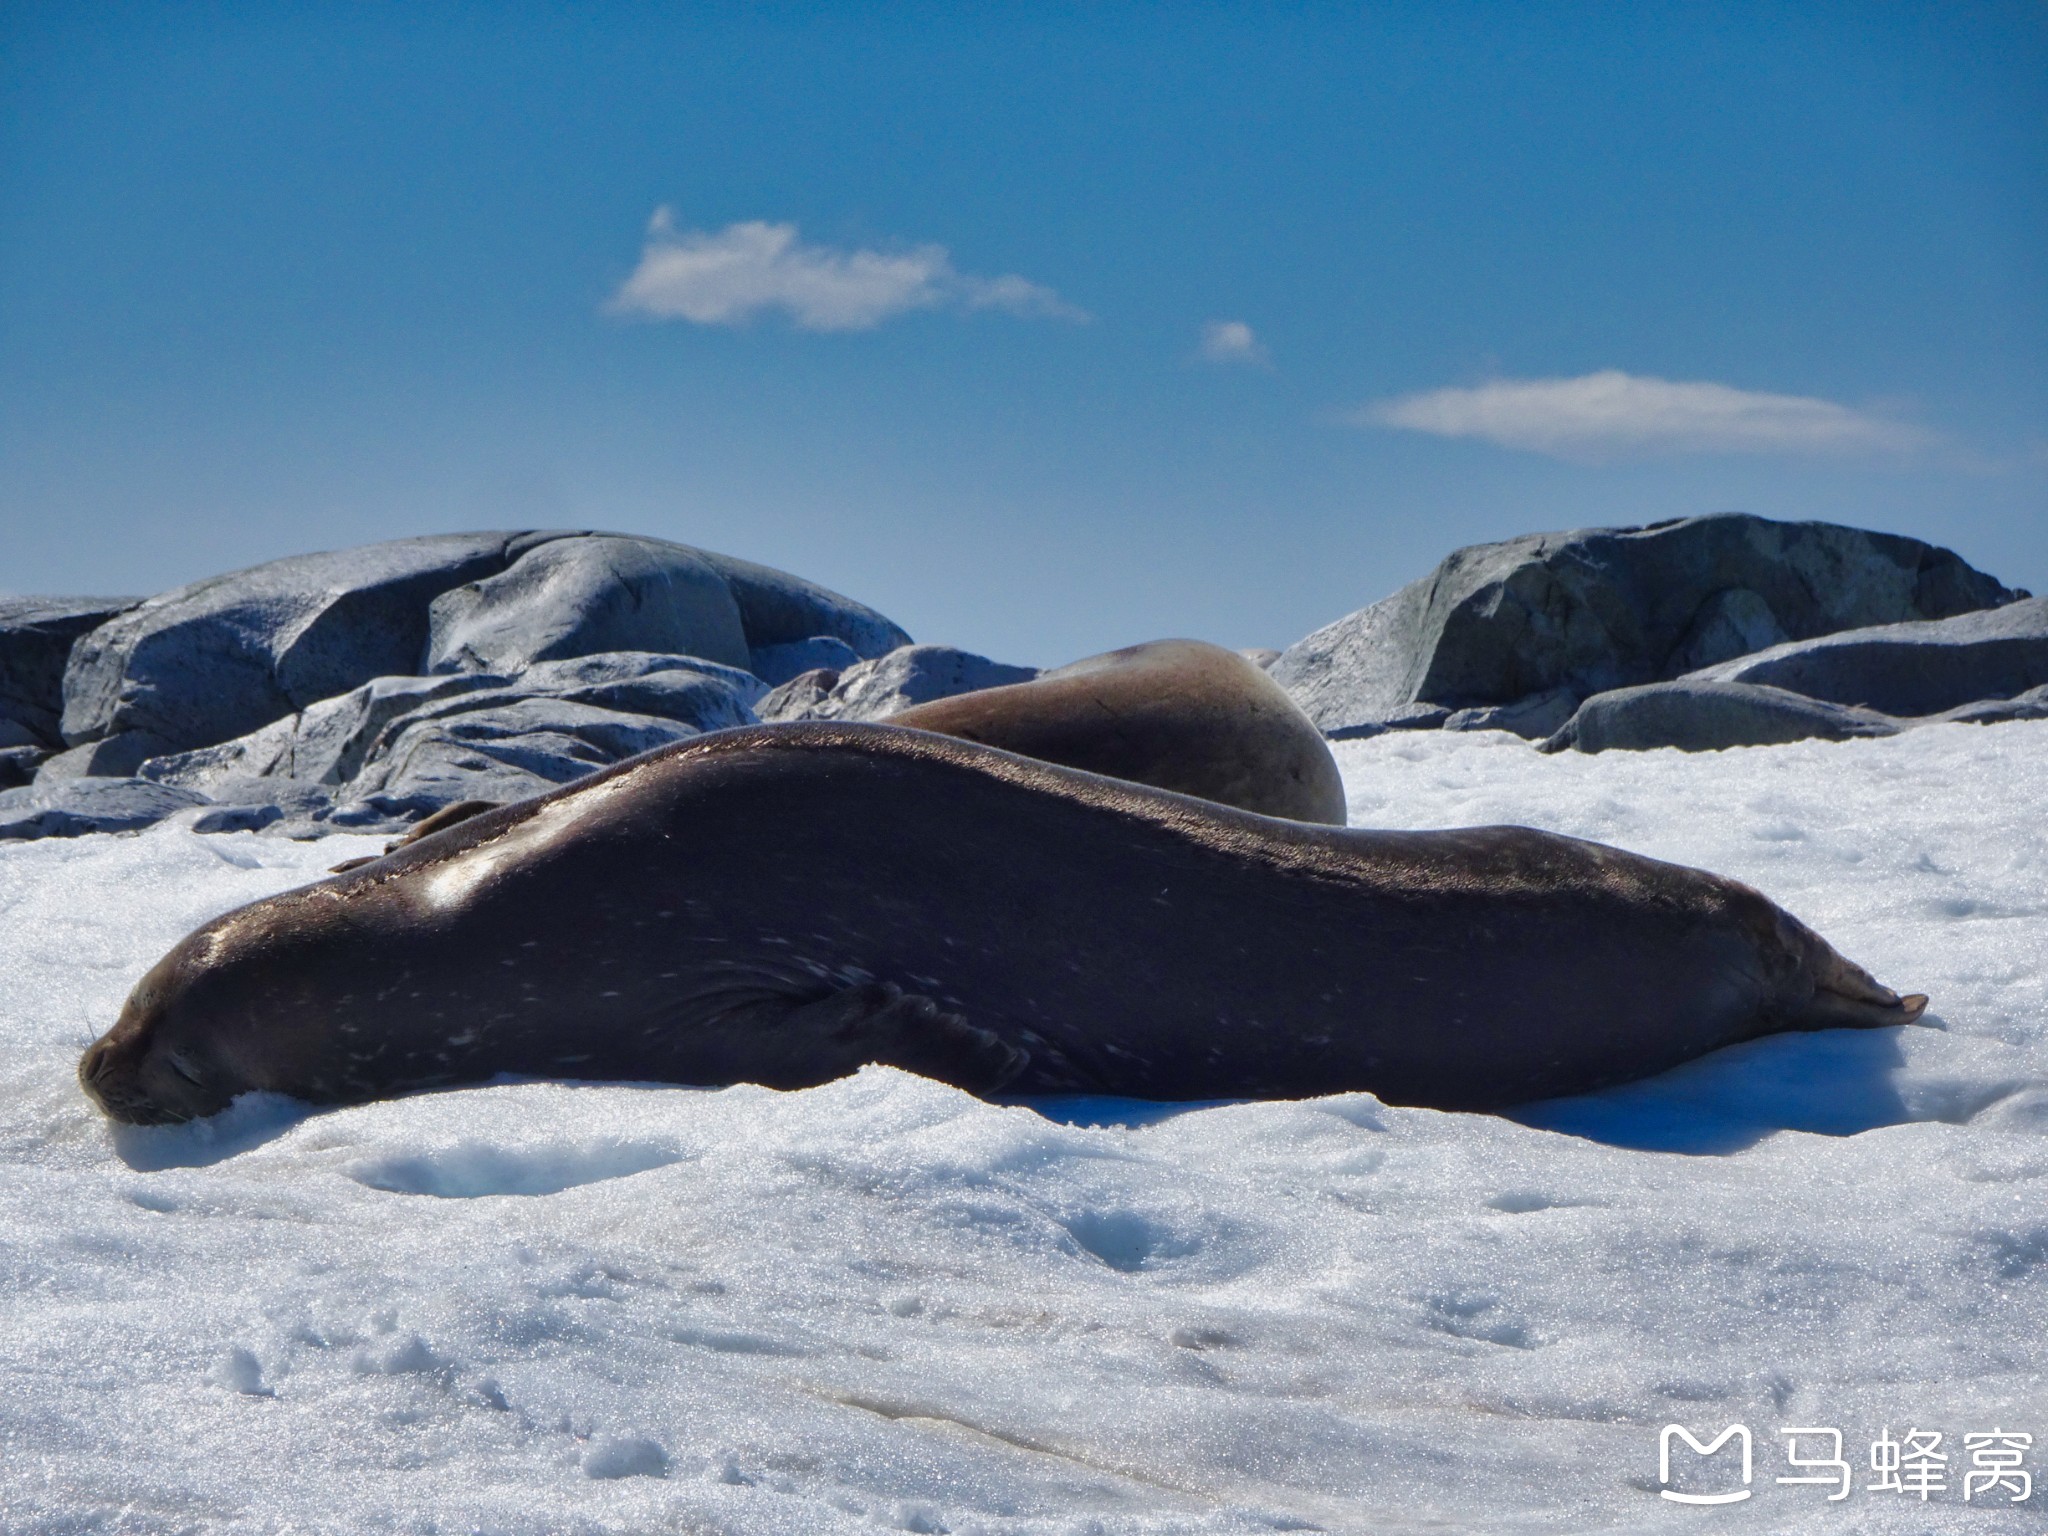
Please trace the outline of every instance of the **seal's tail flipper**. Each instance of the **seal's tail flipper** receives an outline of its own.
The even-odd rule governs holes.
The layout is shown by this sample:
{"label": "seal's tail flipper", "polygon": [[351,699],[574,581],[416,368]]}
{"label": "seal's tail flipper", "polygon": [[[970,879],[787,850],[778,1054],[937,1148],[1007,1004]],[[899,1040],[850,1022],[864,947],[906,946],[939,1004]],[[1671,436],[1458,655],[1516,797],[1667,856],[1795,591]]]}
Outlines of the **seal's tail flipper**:
{"label": "seal's tail flipper", "polygon": [[1867,1028],[1917,1023],[1930,1002],[1925,994],[1901,995],[1878,983],[1869,973],[1829,948],[1817,960],[1816,991],[1795,1023],[1800,1029]]}

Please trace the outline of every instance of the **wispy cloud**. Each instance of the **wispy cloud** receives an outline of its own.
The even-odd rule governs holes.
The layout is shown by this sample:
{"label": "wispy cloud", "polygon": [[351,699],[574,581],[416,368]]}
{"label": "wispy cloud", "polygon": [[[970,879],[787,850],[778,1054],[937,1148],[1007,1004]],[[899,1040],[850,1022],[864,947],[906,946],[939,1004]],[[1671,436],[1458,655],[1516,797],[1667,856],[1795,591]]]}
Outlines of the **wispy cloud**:
{"label": "wispy cloud", "polygon": [[1259,366],[1270,366],[1270,358],[1266,348],[1260,343],[1249,324],[1235,320],[1209,322],[1203,326],[1199,353],[1204,360],[1217,363],[1247,363]]}
{"label": "wispy cloud", "polygon": [[1632,454],[1684,452],[1811,453],[1898,451],[1931,445],[1934,435],[1918,427],[1820,398],[1749,391],[1713,382],[1676,382],[1609,369],[1574,378],[1493,381],[1470,388],[1443,388],[1370,404],[1348,414],[1353,424],[1413,430],[1446,437],[1478,439],[1565,459],[1596,460]]}
{"label": "wispy cloud", "polygon": [[639,265],[608,303],[611,312],[711,325],[739,325],[770,309],[783,311],[800,328],[818,331],[866,330],[893,316],[918,309],[1000,310],[1019,315],[1086,321],[1087,313],[1063,301],[1053,290],[1016,275],[985,278],[957,272],[945,247],[931,243],[897,251],[835,248],[801,242],[795,225],[754,221],[735,223],[715,232],[676,229],[671,211],[664,206],[653,215]]}

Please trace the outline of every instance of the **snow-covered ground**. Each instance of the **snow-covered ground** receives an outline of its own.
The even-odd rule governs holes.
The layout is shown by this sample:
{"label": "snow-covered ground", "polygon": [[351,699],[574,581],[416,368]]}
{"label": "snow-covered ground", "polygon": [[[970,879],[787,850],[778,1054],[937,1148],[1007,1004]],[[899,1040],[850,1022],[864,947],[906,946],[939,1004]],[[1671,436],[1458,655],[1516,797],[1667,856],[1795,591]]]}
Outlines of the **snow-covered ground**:
{"label": "snow-covered ground", "polygon": [[[1932,993],[1931,1029],[1771,1038],[1634,1087],[1505,1119],[1386,1108],[1367,1096],[1179,1110],[1098,1102],[999,1107],[887,1069],[800,1094],[523,1084],[322,1113],[249,1099],[209,1126],[112,1133],[74,1086],[74,1060],[148,962],[208,914],[304,880],[373,839],[304,844],[176,830],[0,847],[0,1531],[741,1532],[1505,1531],[2030,1532],[2048,1527],[2048,1493],[1964,1487],[1970,1432],[2028,1432],[2025,1471],[2048,1472],[2048,723],[1928,728],[1890,740],[1729,751],[1544,757],[1508,737],[1410,734],[1341,747],[1357,825],[1531,823],[1722,871],[1756,883],[1894,986]],[[1707,1439],[1740,1422],[1755,1438],[1753,1498],[1708,1510],[1659,1499],[1658,1431],[1671,1422]],[[1929,1498],[1867,1490],[1871,1441],[1940,1430],[1946,1487]],[[1840,1428],[1855,1491],[1788,1484],[1783,1426]],[[1677,1447],[1679,1489],[1740,1491],[1733,1444],[1708,1461]]]}

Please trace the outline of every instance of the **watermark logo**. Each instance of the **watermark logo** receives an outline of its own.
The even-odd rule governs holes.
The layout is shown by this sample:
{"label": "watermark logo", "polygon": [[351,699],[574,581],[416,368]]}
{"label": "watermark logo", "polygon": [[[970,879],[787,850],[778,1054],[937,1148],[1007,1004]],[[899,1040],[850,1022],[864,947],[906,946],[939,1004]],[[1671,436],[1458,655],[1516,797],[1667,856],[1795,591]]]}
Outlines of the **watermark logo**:
{"label": "watermark logo", "polygon": [[[1730,1505],[1753,1497],[1753,1444],[1749,1427],[1738,1422],[1705,1441],[1682,1424],[1665,1424],[1658,1435],[1659,1494],[1662,1499],[1689,1505]],[[1888,1425],[1869,1443],[1868,1463],[1873,1479],[1863,1484],[1863,1492],[1916,1497],[1923,1503],[1952,1489],[1952,1452],[1942,1448],[1950,1441],[1943,1432],[1910,1427],[1897,1439]],[[2028,1501],[2034,1489],[2025,1464],[2035,1438],[2029,1433],[1997,1429],[1963,1434],[1954,1470],[1960,1474],[1964,1502]],[[1840,1428],[1808,1425],[1779,1427],[1790,1474],[1774,1478],[1777,1485],[1826,1487],[1828,1503],[1844,1501],[1855,1491],[1855,1476]],[[1734,1454],[1721,1458],[1706,1485],[1719,1484],[1723,1491],[1700,1493],[1674,1487],[1672,1456],[1675,1441],[1705,1461],[1732,1446],[1739,1452],[1739,1483]]]}
{"label": "watermark logo", "polygon": [[[1752,1490],[1747,1486],[1752,1480],[1752,1442],[1749,1430],[1741,1424],[1729,1426],[1710,1442],[1702,1443],[1684,1426],[1668,1423],[1660,1433],[1659,1468],[1660,1496],[1667,1500],[1690,1505],[1717,1505],[1737,1502],[1751,1498]],[[1714,1494],[1696,1494],[1677,1491],[1671,1488],[1671,1448],[1674,1439],[1679,1439],[1700,1456],[1709,1457],[1732,1439],[1740,1444],[1742,1489]]]}

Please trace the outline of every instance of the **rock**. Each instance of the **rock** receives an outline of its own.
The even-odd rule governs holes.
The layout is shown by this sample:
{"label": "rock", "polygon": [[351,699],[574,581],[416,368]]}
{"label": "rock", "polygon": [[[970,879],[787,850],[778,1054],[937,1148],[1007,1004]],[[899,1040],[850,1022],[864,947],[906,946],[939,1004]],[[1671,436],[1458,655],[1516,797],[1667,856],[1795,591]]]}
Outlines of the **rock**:
{"label": "rock", "polygon": [[766,724],[807,718],[810,712],[827,698],[840,679],[841,672],[831,669],[820,668],[804,672],[775,688],[754,706],[758,718]]}
{"label": "rock", "polygon": [[[509,801],[544,792],[611,763],[698,733],[693,726],[651,716],[626,714],[555,697],[525,697],[487,708],[466,707],[427,711],[401,722],[373,761],[349,786],[358,798],[371,793],[438,805],[469,798]],[[453,701],[467,707],[472,699]]]}
{"label": "rock", "polygon": [[[1038,669],[1001,664],[975,654],[939,645],[907,645],[844,670],[825,694],[796,714],[788,711],[796,692],[763,700],[763,707],[778,710],[774,718],[881,720],[900,710],[958,694],[1030,680],[1039,675]],[[783,686],[794,691],[802,677]]]}
{"label": "rock", "polygon": [[[753,722],[749,703],[765,691],[753,674],[684,656],[611,653],[535,665],[514,677],[472,672],[442,677],[383,677],[228,743],[155,759],[142,766],[142,776],[222,798],[221,785],[234,781],[288,781],[328,787],[352,800],[386,791],[415,800],[444,794],[446,774],[435,773],[435,789],[391,788],[388,760],[423,749],[419,729],[441,721],[432,734],[447,741],[490,740],[490,749],[464,748],[492,784],[475,790],[475,798],[509,799],[535,791],[527,779],[505,780],[505,763],[522,756],[563,760],[540,776],[549,787],[628,754],[605,744],[642,741],[652,745],[705,731]],[[581,745],[567,748],[541,714],[502,712],[523,704],[550,699],[579,708],[563,716]],[[524,724],[551,737],[527,750],[508,744],[507,728]],[[491,723],[445,724],[466,715],[493,715]],[[509,782],[528,786],[512,794]]]}
{"label": "rock", "polygon": [[226,741],[382,675],[416,673],[427,641],[429,604],[452,586],[501,571],[517,551],[520,536],[488,533],[434,536],[289,558],[183,587],[150,599],[103,624],[74,645],[64,683],[63,738],[74,747],[139,732],[159,743],[154,754]]}
{"label": "rock", "polygon": [[909,634],[876,611],[807,580],[776,569],[726,555],[701,550],[696,552],[726,580],[739,609],[749,647],[758,652],[822,637],[838,639],[861,658],[876,658],[912,642]]}
{"label": "rock", "polygon": [[1382,718],[1325,730],[1326,738],[1335,741],[1367,739],[1393,731],[1430,730],[1443,728],[1455,713],[1444,706],[1424,703],[1402,706],[1393,710]]}
{"label": "rock", "polygon": [[1722,590],[1709,597],[1668,659],[1667,668],[1681,675],[1719,662],[1777,645],[1790,639],[1765,599],[1747,586]]}
{"label": "rock", "polygon": [[33,780],[40,765],[50,754],[34,746],[0,747],[0,790],[28,785]]}
{"label": "rock", "polygon": [[1511,704],[1475,707],[1452,712],[1441,724],[1447,730],[1502,730],[1533,740],[1545,739],[1558,731],[1577,709],[1581,701],[1571,690],[1559,688],[1528,696]]}
{"label": "rock", "polygon": [[43,737],[21,722],[5,715],[0,715],[0,751],[13,750],[37,750],[48,756],[49,749]]}
{"label": "rock", "polygon": [[1979,701],[1964,705],[1929,718],[1925,723],[1964,723],[1987,724],[2048,718],[2048,686],[2033,689],[2009,699]]}
{"label": "rock", "polygon": [[680,653],[745,669],[751,658],[739,608],[724,578],[693,550],[654,541],[620,537],[592,536],[556,540],[526,552],[500,574],[449,589],[433,600],[424,671],[517,673],[539,662],[617,651]]}
{"label": "rock", "polygon": [[1980,702],[2008,699],[2048,683],[2048,597],[1933,622],[1891,624],[1781,645],[1693,674],[1702,679],[1769,685],[1838,704],[1859,705],[1895,716],[1931,716]]}
{"label": "rock", "polygon": [[1263,669],[1269,669],[1280,657],[1283,652],[1272,648],[1244,648],[1238,653]]}
{"label": "rock", "polygon": [[1582,697],[1679,675],[1778,636],[1799,640],[1875,624],[1943,618],[2013,602],[2027,594],[2009,590],[1948,551],[1908,538],[1819,523],[1782,523],[1738,513],[1642,526],[1536,535],[1456,551],[1428,577],[1301,640],[1272,665],[1272,673],[1327,733],[1387,719],[1403,706],[1426,702],[1456,709],[1507,704],[1560,689]]}
{"label": "rock", "polygon": [[750,671],[772,688],[780,686],[804,674],[821,670],[831,672],[834,676],[862,660],[862,656],[843,641],[831,636],[821,635],[789,643],[754,648]]}
{"label": "rock", "polygon": [[129,772],[148,759],[231,741],[382,677],[477,673],[501,677],[593,653],[640,652],[697,656],[737,671],[805,644],[826,655],[879,656],[909,640],[900,628],[868,608],[796,577],[748,562],[659,540],[579,532],[498,532],[413,539],[286,559],[178,589],[118,614],[76,641],[63,677],[62,741],[101,750],[64,771]]}
{"label": "rock", "polygon": [[208,792],[226,779],[286,780],[319,785],[342,785],[360,772],[390,726],[442,700],[506,688],[510,679],[482,673],[443,677],[382,677],[220,745],[153,757],[137,770],[142,777]]}
{"label": "rock", "polygon": [[63,681],[69,655],[76,640],[137,603],[137,598],[0,598],[0,749],[31,745],[52,751],[62,746]]}
{"label": "rock", "polygon": [[718,665],[693,656],[619,652],[538,664],[513,679],[512,688],[521,694],[543,694],[624,712],[650,715],[685,723],[702,732],[756,722],[752,707],[769,692],[753,672]]}
{"label": "rock", "polygon": [[1780,688],[1733,682],[1686,679],[1607,691],[1587,700],[1557,732],[1539,746],[1543,752],[1663,749],[1698,751],[1783,743],[1814,738],[1833,740],[1897,734],[1899,723],[1875,712],[1812,699]]}
{"label": "rock", "polygon": [[150,733],[141,731],[126,731],[100,741],[90,742],[50,755],[42,762],[37,774],[37,782],[51,784],[86,777],[122,778],[136,775],[145,762],[170,750],[172,743]]}
{"label": "rock", "polygon": [[45,837],[74,837],[91,833],[138,830],[188,807],[206,804],[206,798],[190,790],[132,778],[81,778],[46,786],[40,784],[0,791],[0,839],[29,839]]}

